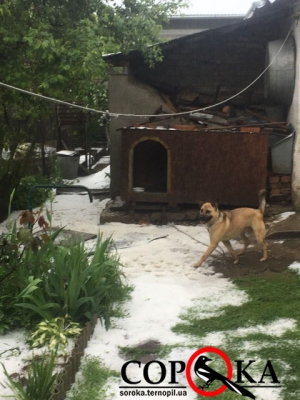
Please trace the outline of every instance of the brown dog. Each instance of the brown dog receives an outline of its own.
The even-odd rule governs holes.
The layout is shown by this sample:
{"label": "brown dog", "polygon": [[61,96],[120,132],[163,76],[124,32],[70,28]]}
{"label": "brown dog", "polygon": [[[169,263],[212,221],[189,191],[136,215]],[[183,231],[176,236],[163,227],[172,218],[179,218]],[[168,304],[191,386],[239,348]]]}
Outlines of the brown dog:
{"label": "brown dog", "polygon": [[[263,218],[266,202],[266,194],[265,190],[260,190],[259,195],[259,206],[258,210],[250,208],[238,208],[230,211],[220,212],[217,205],[207,202],[202,205],[200,211],[200,221],[207,224],[210,238],[210,245],[204,253],[201,258],[194,266],[196,268],[200,266],[216,248],[221,240],[229,252],[234,258],[234,262],[236,265],[239,261],[238,255],[244,253],[249,244],[249,241],[245,234],[245,230],[251,227],[255,235],[256,239],[263,248],[263,258],[259,261],[263,261],[267,260],[267,246],[265,240],[266,233]],[[231,245],[230,240],[238,237],[241,237],[244,243],[244,247],[239,253],[235,252]]]}

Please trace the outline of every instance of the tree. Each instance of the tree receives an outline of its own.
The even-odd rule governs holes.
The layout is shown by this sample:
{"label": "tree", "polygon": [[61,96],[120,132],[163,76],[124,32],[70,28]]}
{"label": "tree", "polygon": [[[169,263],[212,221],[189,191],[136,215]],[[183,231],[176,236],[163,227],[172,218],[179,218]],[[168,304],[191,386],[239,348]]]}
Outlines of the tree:
{"label": "tree", "polygon": [[[93,108],[106,109],[106,86],[107,66],[102,58],[103,54],[119,51],[127,53],[133,48],[142,52],[152,65],[161,58],[158,42],[162,23],[179,8],[184,5],[185,0],[170,0],[163,2],[152,0],[123,0],[120,5],[111,0],[0,0],[0,82],[50,97],[67,101],[75,101]],[[39,134],[33,128],[38,120],[45,119],[53,112],[53,104],[0,86],[0,152],[4,148],[10,148],[12,158],[16,147],[23,140],[34,142]]]}
{"label": "tree", "polygon": [[[159,46],[155,45],[158,41],[162,23],[182,5],[185,0],[169,0],[164,2],[156,0],[123,0],[117,4],[112,0],[0,0],[0,82],[45,96],[69,102],[78,102],[86,106],[100,110],[107,110],[106,90],[107,66],[102,58],[103,54],[121,51],[126,53],[133,48],[142,52],[151,64],[160,59]],[[43,143],[45,127],[42,122],[53,119],[54,104],[50,102],[0,86],[0,155],[4,148],[10,150],[10,160],[3,161],[0,156],[0,181],[2,189],[0,196],[0,218],[5,216],[11,192],[26,173],[26,166],[13,158],[17,147],[21,142]]]}

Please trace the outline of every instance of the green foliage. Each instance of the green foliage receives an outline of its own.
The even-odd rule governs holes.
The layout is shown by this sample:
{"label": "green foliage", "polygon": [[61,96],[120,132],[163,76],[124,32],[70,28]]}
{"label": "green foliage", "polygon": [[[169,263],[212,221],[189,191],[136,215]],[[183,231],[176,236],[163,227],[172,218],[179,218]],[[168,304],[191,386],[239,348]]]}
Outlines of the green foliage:
{"label": "green foliage", "polygon": [[[25,210],[29,208],[29,200],[30,190],[34,185],[41,184],[48,184],[49,182],[46,177],[40,176],[26,176],[21,178],[20,182],[18,186],[15,191],[14,199],[12,204],[14,209],[19,210]],[[32,194],[32,202],[31,207],[38,207],[42,206],[49,197],[51,189],[37,188]]]}
{"label": "green foliage", "polygon": [[161,2],[154,0],[124,0],[121,6],[116,7],[116,12],[114,18],[114,24],[115,36],[120,44],[120,51],[126,54],[133,49],[140,51],[151,66],[162,59],[162,53],[159,43],[162,41],[160,35],[163,23],[168,21],[169,17],[177,12],[179,7],[185,7],[187,1],[183,0],[174,1],[172,0]]}
{"label": "green foliage", "polygon": [[7,234],[2,234],[0,237],[0,333],[4,333],[8,329],[18,326],[22,320],[22,313],[15,309],[16,298],[20,292],[24,287],[24,279],[26,275],[20,266],[20,261],[19,242],[17,238],[17,233],[16,224],[14,223],[11,228],[11,231]]}
{"label": "green foliage", "polygon": [[33,275],[29,277],[27,281],[28,284],[24,290],[18,295],[17,300],[20,302],[15,305],[26,309],[27,313],[24,311],[24,322],[28,321],[28,326],[32,320],[32,322],[36,321],[37,317],[48,320],[52,319],[54,315],[59,311],[59,307],[56,303],[47,301],[47,295],[44,293],[42,285],[38,285],[43,282],[40,278],[34,279]]}
{"label": "green foliage", "polygon": [[[11,224],[10,233],[0,236],[0,333],[15,327],[22,326],[30,329],[42,320],[52,321],[57,318],[83,324],[92,319],[95,314],[104,321],[108,329],[111,317],[117,315],[119,311],[118,307],[127,299],[132,288],[127,284],[121,271],[119,259],[111,253],[112,242],[111,238],[104,240],[99,236],[93,256],[90,260],[84,246],[84,242],[64,244],[57,244],[56,240],[63,228],[49,233],[49,224],[40,211],[35,212],[23,211],[19,217],[19,228],[16,223]],[[51,215],[48,211],[47,215],[50,220]]]}
{"label": "green foliage", "polygon": [[[27,211],[21,213],[19,220],[20,227],[17,227],[17,221],[13,222],[9,220],[9,233],[0,235],[0,331],[2,334],[6,330],[21,326],[28,326],[31,318],[27,318],[22,309],[16,306],[19,300],[21,294],[30,297],[32,291],[38,288],[39,278],[34,279],[34,276],[40,276],[42,273],[43,262],[36,264],[31,262],[33,253],[42,252],[44,244],[55,240],[61,229],[51,234],[47,232],[49,224],[41,214],[41,210],[35,213]],[[41,301],[36,306],[41,305],[39,311],[40,315],[47,315],[47,309],[51,304],[44,307]],[[35,225],[38,225],[38,232],[35,234]],[[39,295],[43,298],[43,294]]]}
{"label": "green foliage", "polygon": [[49,354],[44,354],[41,359],[33,359],[29,368],[26,386],[24,387],[21,380],[15,381],[11,378],[4,365],[2,364],[6,378],[8,379],[8,385],[14,394],[13,398],[17,400],[49,400],[54,392],[57,375],[54,371],[56,355],[56,351],[53,351]]}
{"label": "green foliage", "polygon": [[90,262],[93,271],[86,282],[86,288],[87,292],[93,299],[94,310],[86,309],[85,315],[89,319],[91,319],[94,311],[100,318],[103,318],[107,329],[108,327],[109,329],[111,317],[118,313],[116,306],[118,306],[128,299],[129,295],[133,288],[125,282],[125,278],[120,268],[121,266],[119,258],[111,253],[111,249],[113,245],[113,241],[111,237],[103,240],[102,235],[100,235],[96,244],[94,254]]}
{"label": "green foliage", "polygon": [[80,376],[75,384],[72,388],[67,394],[66,399],[79,400],[93,399],[106,400],[107,396],[106,390],[103,388],[106,384],[109,377],[119,377],[119,374],[106,368],[103,364],[100,358],[90,355],[83,358],[81,362],[80,369]]}
{"label": "green foliage", "polygon": [[[101,55],[119,51],[127,52],[132,49],[140,50],[152,64],[161,59],[161,51],[157,45],[162,22],[184,4],[184,0],[172,0],[161,2],[150,0],[124,0],[120,6],[116,6],[113,1],[89,0],[65,1],[51,0],[44,2],[37,0],[2,0],[0,6],[0,51],[1,55],[0,74],[0,81],[13,86],[46,96],[71,102],[75,101],[90,107],[105,110],[107,106],[106,84],[108,67]],[[0,87],[0,150],[9,148],[13,157],[17,145],[23,141],[38,142],[42,133],[36,129],[37,121],[45,120],[53,114],[53,104],[22,93]]]}
{"label": "green foliage", "polygon": [[63,350],[68,343],[68,337],[75,337],[79,335],[82,329],[81,329],[79,324],[62,318],[55,318],[52,320],[46,320],[41,322],[37,325],[35,330],[30,336],[28,340],[31,348],[38,347],[42,347],[47,344],[50,350],[59,349]]}
{"label": "green foliage", "polygon": [[[26,168],[23,163],[19,160],[5,160],[0,158],[0,183],[1,187],[0,196],[0,219],[3,220],[7,217],[7,205],[11,204],[10,199],[11,194],[18,184]],[[1,130],[0,135],[1,137]],[[1,126],[1,120],[0,123]]]}
{"label": "green foliage", "polygon": [[47,243],[38,253],[26,252],[31,255],[26,261],[24,258],[25,268],[29,267],[40,266],[42,274],[39,281],[30,276],[27,286],[18,297],[18,306],[27,309],[26,316],[31,324],[39,318],[50,320],[56,317],[67,318],[82,324],[92,319],[93,315],[97,314],[99,318],[103,319],[107,328],[109,327],[111,318],[114,314],[117,306],[127,299],[132,288],[125,283],[123,275],[120,269],[120,261],[109,253],[112,241],[110,238],[104,240],[99,235],[94,254],[90,262],[85,250],[83,241],[68,248],[56,245],[52,242]]}
{"label": "green foliage", "polygon": [[[48,343],[51,348],[65,345],[67,341],[67,336],[76,335],[79,331],[79,325],[93,319],[95,313],[109,328],[111,317],[117,315],[119,311],[118,307],[128,298],[132,288],[126,283],[118,257],[112,253],[112,238],[104,239],[99,235],[92,258],[85,250],[84,242],[64,244],[59,244],[55,241],[64,228],[51,232],[51,213],[47,211],[48,222],[40,210],[36,212],[24,211],[19,215],[19,224],[9,221],[9,233],[0,235],[0,333],[18,326],[29,328],[39,323],[29,340],[33,348]],[[13,199],[12,193],[10,200],[10,205]]]}
{"label": "green foliage", "polygon": [[[10,234],[1,235],[0,250],[0,333],[19,324],[28,328],[44,319],[52,323],[65,320],[77,322],[82,324],[92,319],[95,314],[104,321],[108,329],[111,317],[118,311],[119,305],[127,299],[132,288],[126,284],[124,277],[121,271],[119,259],[111,253],[112,241],[111,237],[105,240],[99,235],[92,258],[90,260],[84,246],[84,242],[65,244],[57,244],[56,239],[63,229],[48,233],[49,225],[40,210],[36,212],[24,211],[19,216],[19,228],[16,223],[11,224]],[[51,215],[47,213],[49,220]]]}

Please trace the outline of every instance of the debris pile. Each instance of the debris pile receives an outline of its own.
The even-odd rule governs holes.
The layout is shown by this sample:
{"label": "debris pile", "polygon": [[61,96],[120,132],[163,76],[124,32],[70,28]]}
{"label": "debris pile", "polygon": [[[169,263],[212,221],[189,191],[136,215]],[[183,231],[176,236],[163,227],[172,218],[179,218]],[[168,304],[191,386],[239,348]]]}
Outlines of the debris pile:
{"label": "debris pile", "polygon": [[[206,109],[199,111],[199,108],[187,106],[180,106],[177,108],[172,104],[170,98],[166,103],[171,110],[174,111],[174,116],[165,116],[162,114],[168,114],[161,105],[154,113],[155,115],[151,117],[146,121],[133,125],[136,127],[146,127],[152,129],[161,128],[194,131],[232,132],[251,133],[258,133],[277,136],[284,138],[291,132],[291,127],[284,121],[276,121],[268,117],[263,107],[257,109],[253,105],[246,108],[237,108],[227,104],[220,109]],[[166,100],[166,95],[163,99]]]}
{"label": "debris pile", "polygon": [[188,93],[180,97],[171,99],[169,96],[161,94],[162,99],[164,103],[158,108],[149,119],[133,126],[142,129],[162,129],[186,131],[192,131],[196,133],[207,132],[234,133],[267,135],[269,144],[268,173],[268,182],[269,200],[276,202],[291,202],[291,175],[287,172],[279,172],[272,169],[272,146],[286,138],[290,137],[294,130],[292,125],[287,123],[282,116],[284,113],[282,108],[272,119],[270,116],[270,110],[276,110],[276,106],[256,105],[239,105],[225,104],[206,109],[203,102],[197,102],[196,94]]}

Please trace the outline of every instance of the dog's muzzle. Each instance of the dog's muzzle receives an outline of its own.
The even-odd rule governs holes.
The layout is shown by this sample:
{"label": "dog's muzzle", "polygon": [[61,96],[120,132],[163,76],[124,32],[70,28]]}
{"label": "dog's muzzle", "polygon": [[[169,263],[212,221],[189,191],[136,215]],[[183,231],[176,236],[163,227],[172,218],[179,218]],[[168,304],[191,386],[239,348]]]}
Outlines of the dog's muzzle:
{"label": "dog's muzzle", "polygon": [[212,215],[208,215],[200,214],[199,218],[200,222],[200,223],[204,224],[208,222],[212,219]]}

